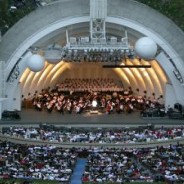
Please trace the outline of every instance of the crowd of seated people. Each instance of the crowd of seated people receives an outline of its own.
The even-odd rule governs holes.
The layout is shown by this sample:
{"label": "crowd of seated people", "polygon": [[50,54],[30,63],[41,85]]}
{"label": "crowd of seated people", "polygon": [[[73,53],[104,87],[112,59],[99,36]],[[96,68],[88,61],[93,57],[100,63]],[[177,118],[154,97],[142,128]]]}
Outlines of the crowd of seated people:
{"label": "crowd of seated people", "polygon": [[139,162],[156,175],[158,179],[162,177],[163,178],[168,182],[171,183],[175,183],[180,180],[180,184],[184,182],[184,149],[183,145],[178,144],[178,145],[163,146],[155,148],[156,149],[143,149],[137,150],[135,157],[137,160]]}
{"label": "crowd of seated people", "polygon": [[34,107],[38,110],[41,111],[44,109],[51,113],[53,110],[57,111],[61,113],[70,113],[74,112],[79,114],[85,111],[93,109],[93,102],[96,101],[97,105],[95,108],[107,114],[115,113],[121,113],[123,112],[130,113],[136,110],[144,111],[146,109],[156,109],[165,113],[164,109],[164,105],[159,103],[158,100],[152,100],[149,98],[141,96],[133,96],[131,88],[127,90],[121,91],[109,91],[103,92],[93,91],[75,92],[67,91],[62,91],[62,88],[57,85],[54,89],[43,89],[41,93],[34,95],[33,102]]}
{"label": "crowd of seated people", "polygon": [[68,184],[70,180],[73,169],[76,163],[77,155],[75,148],[69,149],[57,148],[53,146],[36,146],[32,145],[30,146],[18,144],[7,142],[0,142],[0,178],[13,178],[32,179],[53,180],[57,180],[63,183]]}
{"label": "crowd of seated people", "polygon": [[126,149],[128,148],[121,149],[109,148],[93,149],[88,156],[88,160],[85,171],[82,178],[83,183],[88,182],[112,182],[116,183],[133,182],[158,182],[160,181],[174,184],[177,183],[184,183],[184,149],[183,145],[179,144],[162,147],[164,146],[158,146],[155,148],[136,148]]}
{"label": "crowd of seated people", "polygon": [[61,83],[56,85],[58,89],[58,91],[64,91],[69,92],[67,91],[74,92],[87,92],[85,91],[91,92],[89,91],[103,92],[112,91],[110,92],[119,91],[124,91],[122,83],[118,82],[113,79],[106,78],[90,79],[86,78],[82,79],[78,78],[79,79],[75,78],[76,79],[66,79],[62,82]]}
{"label": "crowd of seated people", "polygon": [[34,145],[15,144],[10,142],[0,142],[0,178],[14,178],[31,179],[52,180],[56,180],[66,184],[70,183],[71,176],[76,164],[77,158],[87,158],[87,163],[85,166],[85,170],[81,179],[83,183],[88,182],[94,182],[98,183],[103,182],[112,182],[116,183],[133,182],[171,181],[176,183],[176,181],[182,183],[184,180],[184,146],[180,144],[164,146],[159,146],[151,148],[105,148],[101,147],[77,148],[59,148],[49,145],[38,146]]}
{"label": "crowd of seated people", "polygon": [[80,128],[72,128],[58,127],[46,125],[43,125],[39,127],[3,127],[1,132],[5,135],[28,139],[43,141],[58,142],[74,143],[78,142],[89,143],[112,143],[116,144],[121,143],[130,143],[147,142],[160,141],[184,138],[184,126],[174,127],[158,127],[154,128],[151,126],[144,127],[118,128]]}
{"label": "crowd of seated people", "polygon": [[133,181],[138,181],[153,182],[154,179],[150,172],[139,163],[133,157],[133,151],[135,150],[117,149],[107,149],[109,150],[104,150],[99,152],[97,151],[91,153],[88,157],[88,161],[82,179],[83,182],[98,182],[96,183],[105,182],[112,182],[121,183]]}

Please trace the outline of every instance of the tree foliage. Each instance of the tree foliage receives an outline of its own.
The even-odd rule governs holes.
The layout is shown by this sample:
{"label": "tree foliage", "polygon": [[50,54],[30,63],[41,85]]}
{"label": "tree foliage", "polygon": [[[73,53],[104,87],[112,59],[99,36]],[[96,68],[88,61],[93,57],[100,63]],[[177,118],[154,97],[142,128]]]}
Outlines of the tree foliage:
{"label": "tree foliage", "polygon": [[172,20],[183,30],[184,30],[184,0],[135,0],[137,1],[147,5],[157,10],[163,14],[165,15]]}
{"label": "tree foliage", "polygon": [[[20,0],[15,1],[9,0],[0,0],[0,29],[3,35],[10,27],[11,27],[23,17],[32,11],[36,8],[36,4],[31,0],[26,0],[22,1]],[[11,9],[11,6],[15,6],[17,8],[15,9]]]}

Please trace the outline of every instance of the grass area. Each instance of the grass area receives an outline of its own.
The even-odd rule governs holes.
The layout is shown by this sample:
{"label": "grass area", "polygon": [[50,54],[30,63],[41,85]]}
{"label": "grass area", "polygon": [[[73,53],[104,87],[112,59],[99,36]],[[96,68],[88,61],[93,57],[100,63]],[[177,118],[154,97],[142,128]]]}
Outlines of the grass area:
{"label": "grass area", "polygon": [[[31,180],[17,179],[0,179],[0,184],[57,184],[61,183],[59,181],[43,180],[33,180],[29,179]],[[104,182],[102,183],[99,184],[117,184],[119,183],[106,182]],[[97,184],[97,182],[88,182],[86,183],[82,183],[85,184]],[[164,182],[153,182],[155,183],[151,183],[154,184],[164,184]],[[140,182],[131,182],[131,183],[132,184],[140,184]],[[141,182],[141,184],[150,184],[146,182],[145,182]],[[125,184],[130,184],[130,183],[124,183]]]}
{"label": "grass area", "polygon": [[[166,184],[163,182],[152,182],[154,183],[146,182],[132,182],[126,183],[126,182],[123,184]],[[118,184],[120,183],[105,182],[106,183],[102,182],[102,183],[100,181],[100,184]],[[93,182],[89,182],[87,183],[82,183],[85,184],[98,184],[95,182],[96,183]]]}
{"label": "grass area", "polygon": [[0,179],[0,184],[59,184],[59,181],[44,180],[38,180],[26,179],[28,180],[22,179]]}

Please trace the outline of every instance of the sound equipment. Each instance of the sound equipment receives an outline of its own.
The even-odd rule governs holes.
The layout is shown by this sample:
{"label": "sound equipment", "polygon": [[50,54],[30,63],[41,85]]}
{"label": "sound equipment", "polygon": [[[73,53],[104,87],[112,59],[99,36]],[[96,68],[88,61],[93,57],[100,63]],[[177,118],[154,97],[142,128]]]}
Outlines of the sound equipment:
{"label": "sound equipment", "polygon": [[21,119],[18,111],[4,111],[2,114],[2,120],[20,120]]}

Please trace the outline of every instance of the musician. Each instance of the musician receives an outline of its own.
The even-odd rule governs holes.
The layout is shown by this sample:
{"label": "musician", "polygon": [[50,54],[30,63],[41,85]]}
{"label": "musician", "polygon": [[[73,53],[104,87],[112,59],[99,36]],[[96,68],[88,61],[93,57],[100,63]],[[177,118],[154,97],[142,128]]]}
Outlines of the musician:
{"label": "musician", "polygon": [[111,102],[110,99],[107,103],[106,110],[106,114],[110,114],[113,110],[113,107]]}
{"label": "musician", "polygon": [[76,114],[80,114],[81,110],[81,107],[78,103],[75,108],[76,112]]}
{"label": "musician", "polygon": [[133,104],[131,103],[129,103],[130,113],[133,112],[134,108]]}
{"label": "musician", "polygon": [[120,102],[119,109],[120,107],[120,112],[123,112],[124,110],[124,106],[122,102]]}
{"label": "musician", "polygon": [[35,106],[38,111],[42,111],[42,105],[40,101],[36,102],[35,101]]}
{"label": "musician", "polygon": [[55,106],[56,106],[57,111],[63,114],[64,114],[64,101],[59,100],[56,104]]}
{"label": "musician", "polygon": [[133,108],[134,108],[132,104],[130,103],[128,103],[125,107],[125,111],[128,113],[132,113],[133,112]]}
{"label": "musician", "polygon": [[69,99],[68,98],[66,105],[66,109],[69,114],[73,113],[72,112],[72,101]]}
{"label": "musician", "polygon": [[103,97],[100,102],[101,102],[101,107],[104,108],[105,108],[106,104],[106,99]]}
{"label": "musician", "polygon": [[54,107],[55,100],[51,100],[51,101],[46,103],[46,108],[49,113],[51,113]]}

